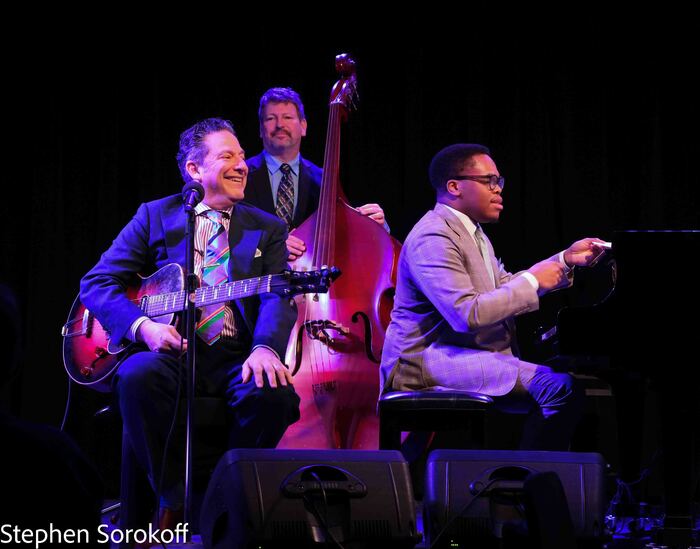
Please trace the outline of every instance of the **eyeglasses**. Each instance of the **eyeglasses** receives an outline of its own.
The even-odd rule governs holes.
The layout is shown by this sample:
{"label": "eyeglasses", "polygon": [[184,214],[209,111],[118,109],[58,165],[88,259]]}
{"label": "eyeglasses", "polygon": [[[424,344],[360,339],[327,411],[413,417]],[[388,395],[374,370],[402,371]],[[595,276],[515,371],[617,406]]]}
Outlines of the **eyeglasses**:
{"label": "eyeglasses", "polygon": [[488,185],[490,191],[495,191],[497,187],[503,190],[505,181],[503,176],[493,175],[472,175],[464,174],[462,175],[454,176],[447,179],[462,180],[469,180]]}

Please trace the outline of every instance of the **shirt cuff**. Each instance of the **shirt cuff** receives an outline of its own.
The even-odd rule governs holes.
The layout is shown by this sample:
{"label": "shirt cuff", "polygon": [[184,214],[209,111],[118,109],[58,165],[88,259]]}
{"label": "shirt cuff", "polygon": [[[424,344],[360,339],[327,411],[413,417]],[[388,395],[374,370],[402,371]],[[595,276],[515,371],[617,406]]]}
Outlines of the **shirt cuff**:
{"label": "shirt cuff", "polygon": [[128,339],[133,342],[137,341],[136,337],[137,331],[141,324],[150,318],[146,316],[142,316],[137,318],[131,326],[128,332]]}
{"label": "shirt cuff", "polygon": [[524,272],[523,272],[521,276],[522,276],[527,280],[528,280],[535,290],[536,291],[540,290],[539,289],[539,284],[536,278],[532,273],[526,271]]}
{"label": "shirt cuff", "polygon": [[252,348],[251,353],[257,349],[258,348],[264,348],[268,349],[272,352],[274,353],[278,360],[281,360],[278,353],[272,348],[266,345],[261,344],[257,345],[256,345]]}
{"label": "shirt cuff", "polygon": [[564,270],[565,274],[569,274],[573,269],[573,266],[569,266],[566,262],[564,257],[565,253],[565,251],[561,251],[559,254],[559,258],[558,259],[560,263],[564,266]]}

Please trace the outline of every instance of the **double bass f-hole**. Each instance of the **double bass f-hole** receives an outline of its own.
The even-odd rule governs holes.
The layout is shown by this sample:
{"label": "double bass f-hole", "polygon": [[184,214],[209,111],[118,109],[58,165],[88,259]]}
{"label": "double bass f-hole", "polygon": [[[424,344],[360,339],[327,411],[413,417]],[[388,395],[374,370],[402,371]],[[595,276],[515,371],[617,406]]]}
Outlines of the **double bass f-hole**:
{"label": "double bass f-hole", "polygon": [[379,364],[380,360],[376,358],[372,350],[372,333],[370,321],[367,315],[361,311],[356,311],[352,317],[352,323],[357,323],[360,318],[363,320],[364,333],[365,352],[368,359],[374,363]]}

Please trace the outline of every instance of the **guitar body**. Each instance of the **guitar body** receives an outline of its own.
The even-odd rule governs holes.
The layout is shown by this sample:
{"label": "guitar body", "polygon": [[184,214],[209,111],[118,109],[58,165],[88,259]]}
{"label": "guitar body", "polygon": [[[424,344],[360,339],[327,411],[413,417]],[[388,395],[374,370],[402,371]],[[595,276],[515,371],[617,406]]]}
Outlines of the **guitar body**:
{"label": "guitar body", "polygon": [[[63,330],[63,353],[64,365],[68,374],[73,381],[101,392],[109,392],[111,388],[111,378],[121,363],[137,346],[133,344],[126,346],[119,342],[111,341],[109,333],[81,302],[78,295],[74,302]],[[176,264],[168,264],[148,277],[141,277],[140,285],[126,289],[127,297],[137,303],[151,296],[184,290],[184,277],[182,268]],[[173,322],[175,313],[152,317],[153,321],[169,324]]]}
{"label": "guitar body", "polygon": [[[84,307],[78,296],[73,304],[67,321],[62,330],[64,366],[71,379],[77,383],[102,392],[109,392],[111,388],[111,377],[125,358],[140,346],[136,344],[123,345],[120,341],[112,341],[109,332],[105,330],[93,313]],[[285,271],[279,274],[261,276],[225,283],[215,286],[203,286],[194,292],[195,307],[232,301],[265,293],[274,293],[287,299],[300,294],[328,292],[329,286],[341,273],[335,266],[311,272]],[[172,324],[176,314],[186,308],[188,297],[185,292],[183,268],[173,263],[163,267],[148,277],[142,277],[138,286],[127,288],[126,296],[140,307],[144,315],[159,323]]]}

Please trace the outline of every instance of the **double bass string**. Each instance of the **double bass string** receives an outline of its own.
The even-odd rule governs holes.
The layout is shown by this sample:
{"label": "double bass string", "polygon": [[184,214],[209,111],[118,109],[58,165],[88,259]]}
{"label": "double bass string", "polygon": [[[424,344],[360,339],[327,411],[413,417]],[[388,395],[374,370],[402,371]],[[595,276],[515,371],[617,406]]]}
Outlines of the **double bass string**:
{"label": "double bass string", "polygon": [[308,253],[298,264],[304,268],[337,265],[344,271],[344,278],[314,302],[312,294],[302,303],[305,308],[297,320],[298,329],[302,329],[298,341],[311,348],[303,348],[303,367],[300,373],[298,390],[306,400],[300,421],[288,431],[287,447],[307,447],[309,443],[321,448],[377,447],[378,429],[375,406],[378,377],[376,361],[366,350],[376,329],[376,346],[381,346],[383,334],[377,322],[377,284],[383,284],[396,259],[394,239],[346,203],[340,184],[340,140],[341,124],[354,105],[355,81],[354,63],[345,53],[336,57],[336,70],[342,74],[331,93],[319,205],[315,214],[300,227],[300,234],[307,241]]}
{"label": "double bass string", "polygon": [[[335,188],[334,182],[337,176],[333,167],[336,163],[332,161],[339,154],[335,139],[327,139],[324,155],[324,172],[322,180],[321,196],[314,235],[314,253],[313,264],[319,266],[332,264],[332,252],[330,243],[334,240],[333,232],[335,208],[334,192]],[[318,376],[318,380],[322,385],[329,381],[331,367],[330,352],[326,343],[315,338],[309,342],[313,361],[312,370]],[[330,107],[328,134],[332,133],[338,124],[337,108],[332,103]],[[310,319],[310,308],[307,303],[305,314],[305,322]]]}

